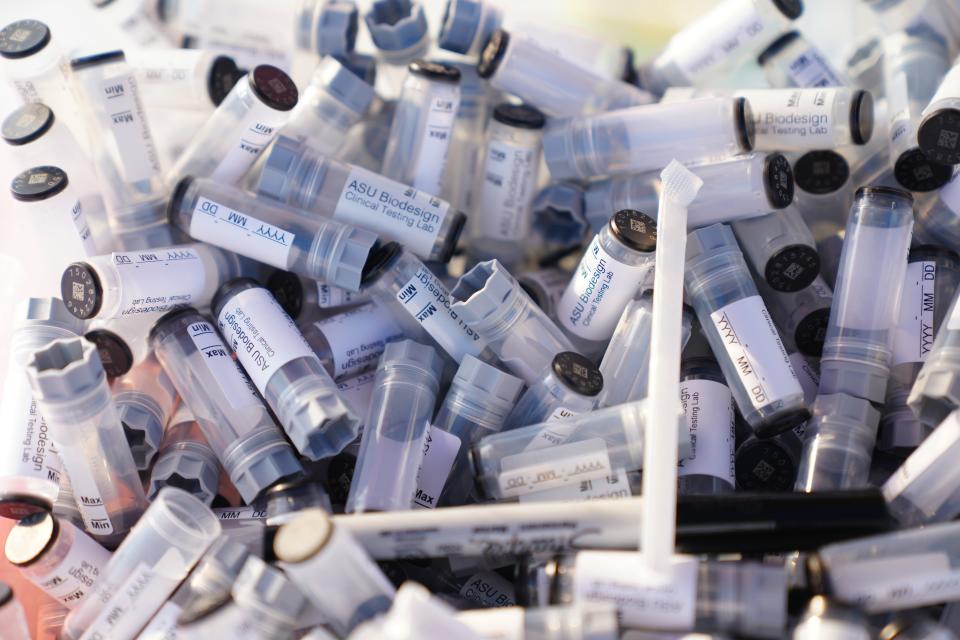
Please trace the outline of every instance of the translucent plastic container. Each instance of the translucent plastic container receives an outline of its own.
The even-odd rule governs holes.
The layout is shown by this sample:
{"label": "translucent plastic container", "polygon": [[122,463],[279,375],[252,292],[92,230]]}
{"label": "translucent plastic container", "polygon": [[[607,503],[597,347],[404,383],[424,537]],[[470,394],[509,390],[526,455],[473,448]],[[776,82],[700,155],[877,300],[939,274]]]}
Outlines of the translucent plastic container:
{"label": "translucent plastic container", "polygon": [[551,360],[549,366],[542,370],[536,380],[528,384],[527,388],[507,417],[504,427],[511,429],[546,421],[564,421],[577,414],[591,411],[597,404],[599,395],[603,388],[603,377],[596,365],[585,357],[575,352],[565,351],[556,354]]}
{"label": "translucent plastic container", "polygon": [[164,486],[173,486],[186,491],[208,506],[213,502],[219,485],[221,469],[217,455],[208,442],[200,426],[187,406],[182,403],[177,411],[170,419],[169,424],[165,429],[156,459],[151,470],[147,494],[152,500]]}
{"label": "translucent plastic container", "polygon": [[783,211],[745,220],[733,221],[731,227],[746,258],[755,273],[760,274],[768,286],[777,291],[796,292],[813,283],[820,273],[820,261],[815,241],[800,213],[791,206]]}
{"label": "translucent plastic container", "polygon": [[490,105],[494,93],[486,82],[481,79],[477,73],[475,65],[468,60],[446,62],[457,67],[461,74],[460,89],[460,102],[452,134],[444,178],[444,184],[440,196],[451,203],[454,208],[465,211],[472,210],[477,197],[476,188],[476,176],[479,169]]}
{"label": "translucent plastic container", "polygon": [[386,344],[404,338],[404,332],[388,311],[378,304],[368,303],[342,313],[318,320],[304,327],[303,336],[316,354],[325,370],[336,380],[340,381],[366,372],[375,368]]}
{"label": "translucent plastic container", "polygon": [[24,103],[41,102],[59,110],[72,106],[70,96],[67,90],[68,62],[57,43],[53,42],[51,31],[45,23],[34,19],[24,19],[7,24],[0,31],[0,68]]}
{"label": "translucent plastic container", "polygon": [[127,374],[114,379],[111,385],[113,401],[138,468],[142,472],[150,467],[160,445],[164,430],[176,407],[178,400],[177,391],[155,357],[151,355],[146,360],[130,370]]}
{"label": "translucent plastic container", "polygon": [[[11,208],[17,215],[17,229],[24,239],[21,248],[12,247],[10,253],[21,258],[23,262],[37,261],[32,251],[54,254],[69,260],[80,260],[96,252],[96,246],[78,192],[63,169],[49,165],[29,168],[15,175],[10,183],[9,192],[17,206]],[[43,245],[31,238],[42,238]]]}
{"label": "translucent plastic container", "polygon": [[938,244],[955,251],[960,251],[960,179],[955,175],[935,196],[921,200],[917,205],[916,220],[918,230],[922,230],[925,235]]}
{"label": "translucent plastic container", "polygon": [[246,615],[255,636],[266,638],[287,638],[293,636],[311,605],[304,594],[284,572],[255,556],[249,556],[234,583],[231,592],[234,602]]}
{"label": "translucent plastic container", "polygon": [[776,88],[797,87],[823,87],[846,86],[850,84],[821,50],[797,31],[790,31],[772,42],[757,58],[757,62],[762,68],[765,77],[771,86]]}
{"label": "translucent plastic container", "polygon": [[142,96],[151,108],[187,109],[208,113],[220,104],[239,79],[244,76],[232,58],[213,51],[195,49],[145,48],[125,50],[127,61],[137,75]]}

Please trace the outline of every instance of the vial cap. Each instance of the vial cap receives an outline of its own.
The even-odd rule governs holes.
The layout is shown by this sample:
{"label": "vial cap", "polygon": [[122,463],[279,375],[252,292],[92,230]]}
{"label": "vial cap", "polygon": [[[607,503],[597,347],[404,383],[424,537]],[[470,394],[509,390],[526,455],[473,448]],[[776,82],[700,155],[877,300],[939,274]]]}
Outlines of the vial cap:
{"label": "vial cap", "polygon": [[786,17],[791,20],[795,20],[801,16],[803,12],[803,4],[801,0],[772,0],[775,7]]}
{"label": "vial cap", "polygon": [[263,166],[257,188],[257,193],[282,203],[286,202],[291,190],[294,186],[293,168],[302,156],[304,152],[303,144],[299,141],[283,135],[278,135],[270,149]]}
{"label": "vial cap", "polygon": [[361,114],[367,110],[375,94],[373,87],[349,67],[334,58],[328,57],[321,62],[314,73],[312,83],[318,82],[325,88],[327,92],[356,113]]}
{"label": "vial cap", "polygon": [[15,312],[16,326],[45,325],[56,326],[78,335],[82,333],[84,325],[83,321],[70,314],[61,299],[51,297],[47,298],[28,298],[20,303]]}
{"label": "vial cap", "polygon": [[[737,450],[735,461],[737,489],[751,491],[791,491],[794,485],[797,472],[797,458],[789,454],[780,439],[761,440],[755,438],[745,441]],[[789,433],[784,437],[790,437]],[[797,444],[799,450],[799,440]]]}
{"label": "vial cap", "polygon": [[5,556],[10,563],[18,567],[26,567],[42,557],[53,544],[59,533],[59,524],[56,517],[46,512],[38,512],[21,519],[9,532],[4,548]]}
{"label": "vial cap", "polygon": [[794,176],[788,160],[781,153],[772,153],[767,156],[764,162],[764,182],[766,195],[769,203],[775,209],[783,209],[792,203],[794,195]]}
{"label": "vial cap", "polygon": [[423,60],[418,60],[408,64],[408,69],[409,73],[432,80],[450,83],[459,83],[461,78],[460,70],[453,66],[445,64]]}
{"label": "vial cap", "polygon": [[88,332],[83,336],[94,344],[107,376],[112,378],[121,376],[128,372],[133,366],[133,354],[126,341],[115,333],[103,329],[99,329]]}
{"label": "vial cap", "polygon": [[776,253],[767,261],[764,271],[764,277],[767,282],[774,290],[784,292],[793,292],[798,291],[808,286],[816,279],[820,272],[820,259],[816,249],[807,245],[798,244],[787,246]]}
{"label": "vial cap", "polygon": [[757,65],[762,66],[772,57],[776,55],[800,37],[800,33],[795,30],[786,33],[775,40],[762,52],[757,56]]}
{"label": "vial cap", "polygon": [[523,388],[524,384],[522,380],[478,359],[467,353],[461,362],[453,379],[453,385],[473,387],[505,403],[511,404],[515,402]]}
{"label": "vial cap", "polygon": [[522,104],[518,105],[507,103],[501,103],[493,110],[493,119],[503,124],[517,128],[528,129],[542,129],[545,125],[546,119],[543,113],[534,107]]}
{"label": "vial cap", "polygon": [[603,388],[603,377],[600,371],[592,361],[584,356],[570,351],[560,353],[553,357],[552,368],[555,375],[569,387],[580,394],[589,397],[596,396]]}
{"label": "vial cap", "polygon": [[69,182],[66,172],[58,167],[52,166],[38,166],[25,170],[14,177],[10,187],[12,196],[19,201],[29,202],[46,200],[62,192],[67,186]]}
{"label": "vial cap", "polygon": [[200,315],[198,310],[190,306],[182,305],[175,307],[158,318],[148,333],[148,342],[152,345],[163,327],[170,322],[174,321],[178,318],[189,315],[197,317],[198,321],[206,321],[206,318]]}
{"label": "vial cap", "polygon": [[352,291],[359,291],[364,279],[365,269],[371,253],[379,242],[377,235],[364,229],[345,226],[344,231],[341,235],[341,250],[338,258],[332,268],[332,272],[327,274],[326,280],[328,284],[336,286]]}
{"label": "vial cap", "polygon": [[377,243],[370,252],[362,270],[361,286],[366,286],[376,282],[395,262],[403,252],[403,247],[399,243],[391,241],[385,244],[381,244]]}
{"label": "vial cap", "polygon": [[433,347],[412,340],[406,339],[387,344],[381,356],[379,369],[394,364],[415,363],[439,381],[443,370],[443,360]]}
{"label": "vial cap", "polygon": [[296,319],[302,311],[304,290],[299,276],[290,272],[280,270],[276,270],[269,277],[266,283],[266,287],[284,310],[290,317]]}
{"label": "vial cap", "polygon": [[736,130],[739,143],[743,152],[747,152],[753,149],[756,134],[753,113],[749,103],[745,97],[739,97],[735,99],[734,109]]}
{"label": "vial cap", "polygon": [[[585,193],[583,187],[577,184],[568,182],[550,182],[535,197],[531,207],[533,215],[533,227],[538,234],[548,242],[553,242],[566,246],[578,245],[589,227],[585,214],[585,202],[590,192]],[[602,210],[606,205],[601,205],[593,210]]]}
{"label": "vial cap", "polygon": [[937,190],[949,182],[953,174],[953,166],[931,162],[924,152],[918,148],[912,148],[901,154],[894,163],[894,174],[898,183],[905,188],[915,192],[928,192]]}
{"label": "vial cap", "polygon": [[273,551],[277,558],[283,562],[296,563],[302,562],[313,557],[325,547],[333,533],[333,521],[326,512],[321,509],[307,509],[290,521],[281,526],[273,541]]}
{"label": "vial cap", "polygon": [[238,81],[244,74],[231,57],[221,55],[216,57],[211,66],[207,81],[207,89],[211,102],[218,107]]}
{"label": "vial cap", "polygon": [[182,203],[188,189],[193,183],[195,179],[193,176],[185,176],[178,181],[174,188],[166,207],[166,216],[169,224],[173,225],[178,218]]}
{"label": "vial cap", "polygon": [[491,35],[482,49],[476,70],[478,75],[482,78],[489,78],[495,73],[506,52],[509,43],[510,37],[508,33],[501,29],[497,29]]}
{"label": "vial cap", "polygon": [[153,412],[148,411],[138,404],[121,403],[117,408],[117,414],[136,465],[138,469],[142,471],[149,468],[160,446],[163,435],[164,425]]}
{"label": "vial cap", "polygon": [[94,268],[86,262],[76,262],[71,264],[66,268],[61,277],[60,287],[61,297],[68,311],[77,318],[86,320],[96,316],[101,309],[103,296],[103,289],[99,278]]}
{"label": "vial cap", "polygon": [[614,214],[611,218],[609,224],[610,230],[615,237],[628,247],[636,251],[648,253],[656,250],[657,230],[656,223],[653,218],[639,211],[630,209],[623,209]]}
{"label": "vial cap", "polygon": [[474,39],[481,20],[483,5],[475,0],[448,0],[438,36],[438,46],[443,49],[461,54],[467,53]]}
{"label": "vial cap", "polygon": [[855,197],[857,199],[873,195],[893,197],[900,199],[905,200],[912,205],[914,198],[909,192],[892,187],[882,186],[863,186],[856,190]]}
{"label": "vial cap", "polygon": [[26,367],[35,396],[49,400],[60,400],[81,395],[103,382],[103,367],[94,346],[80,337],[58,339],[36,351]]}
{"label": "vial cap", "polygon": [[382,51],[393,52],[409,49],[420,42],[426,40],[428,27],[424,10],[420,3],[409,0],[376,0],[365,15],[365,22],[375,46]]}
{"label": "vial cap", "polygon": [[793,169],[794,183],[802,190],[812,194],[822,195],[835,192],[845,184],[850,174],[850,166],[844,157],[832,150],[815,150],[806,153],[796,160]]}
{"label": "vial cap", "polygon": [[960,164],[960,110],[952,108],[945,108],[936,110],[924,117],[918,129],[918,145],[932,162],[951,165]]}
{"label": "vial cap", "polygon": [[294,108],[298,101],[298,91],[296,85],[288,75],[280,69],[271,65],[259,65],[248,74],[248,81],[254,93],[266,106],[279,111],[288,111]]}
{"label": "vial cap", "polygon": [[829,306],[811,312],[801,319],[794,332],[794,340],[801,353],[808,356],[819,358],[822,354],[823,346],[829,321],[830,311]]}
{"label": "vial cap", "polygon": [[13,146],[25,145],[41,137],[51,128],[55,119],[53,111],[43,103],[29,103],[18,108],[8,115],[0,126],[0,134],[7,143]]}
{"label": "vial cap", "polygon": [[874,101],[872,95],[869,91],[862,90],[858,90],[854,95],[851,102],[850,123],[851,135],[855,144],[860,145],[866,144],[870,139],[872,135],[874,126]]}
{"label": "vial cap", "polygon": [[77,71],[82,69],[125,59],[125,53],[121,50],[113,50],[71,60],[70,64],[72,71]]}
{"label": "vial cap", "polygon": [[26,19],[13,22],[5,26],[0,32],[0,57],[11,59],[16,59],[28,57],[40,51],[50,42],[51,36],[49,27],[41,21],[32,19]]}
{"label": "vial cap", "polygon": [[325,55],[345,54],[354,51],[358,29],[358,9],[353,0],[330,0],[325,2],[316,16],[315,31],[315,49],[317,54]]}

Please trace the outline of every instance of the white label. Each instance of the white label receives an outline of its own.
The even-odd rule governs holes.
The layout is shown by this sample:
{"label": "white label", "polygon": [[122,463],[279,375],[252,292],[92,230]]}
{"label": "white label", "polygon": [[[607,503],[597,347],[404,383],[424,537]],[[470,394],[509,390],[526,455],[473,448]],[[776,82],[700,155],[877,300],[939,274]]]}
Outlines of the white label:
{"label": "white label", "polygon": [[570,419],[577,414],[560,406],[542,423],[555,425],[548,428],[541,428],[538,432],[523,449],[524,452],[531,451],[564,444],[576,430],[576,424],[570,423]]}
{"label": "white label", "polygon": [[424,447],[423,458],[418,472],[417,487],[412,500],[412,508],[420,507],[433,509],[437,507],[437,502],[451,470],[461,445],[461,440],[455,435],[438,428],[430,426],[427,431]]}
{"label": "white label", "polygon": [[687,26],[672,38],[662,56],[672,60],[690,80],[707,75],[716,67],[725,62],[728,58],[738,56],[740,51],[748,47],[752,42],[762,38],[772,40],[775,34],[769,34],[754,2],[750,0],[740,0],[736,2],[725,2],[720,9],[709,12]]}
{"label": "white label", "polygon": [[218,318],[218,325],[223,335],[237,354],[239,361],[260,391],[264,392],[271,377],[288,362],[300,358],[317,359],[312,350],[296,326],[269,291],[263,288],[250,288],[232,297],[223,307]]}
{"label": "white label", "polygon": [[25,571],[26,576],[49,596],[57,600],[69,609],[76,607],[92,592],[95,583],[111,557],[111,553],[75,527],[69,521],[60,520],[61,533],[57,535],[63,536],[66,528],[73,528],[74,542],[67,553],[54,568],[42,576],[37,576]]}
{"label": "white label", "polygon": [[650,275],[654,264],[653,260],[637,266],[626,265],[613,259],[600,244],[599,236],[595,236],[581,260],[558,305],[557,316],[560,322],[573,333],[588,340],[605,340],[611,337],[626,304],[633,298],[637,291]]}
{"label": "white label", "polygon": [[729,304],[711,314],[711,318],[727,352],[754,408],[760,408],[795,394],[802,394],[802,389],[793,370],[781,341],[760,296],[751,296]]}
{"label": "white label", "polygon": [[503,577],[493,571],[483,571],[475,574],[468,579],[460,590],[459,595],[483,608],[506,607],[516,606],[515,590],[513,584]]}
{"label": "white label", "polygon": [[756,128],[757,148],[781,145],[787,148],[832,148],[834,144],[834,124],[832,120],[833,107],[838,91],[832,88],[817,89],[797,89],[742,91],[738,94],[746,97],[753,112]]}
{"label": "white label", "polygon": [[372,231],[386,239],[400,242],[413,253],[423,258],[429,258],[449,208],[447,202],[427,192],[396,182],[357,166],[351,166],[350,172],[335,207],[333,216],[335,220]]}
{"label": "white label", "polygon": [[147,123],[139,96],[135,77],[132,73],[107,79],[101,85],[102,97],[104,101],[104,125],[112,134],[119,156],[119,164],[128,182],[136,182],[150,179],[161,171],[158,155]]}
{"label": "white label", "polygon": [[[915,480],[940,461],[942,470],[945,466],[942,462],[952,455],[960,438],[960,414],[952,412],[910,455],[886,482],[883,486],[883,494],[888,503],[908,489]],[[907,493],[922,493],[914,506],[938,509],[957,491],[953,483],[934,480],[933,482],[921,482]],[[925,510],[928,516],[935,515]]]}
{"label": "white label", "polygon": [[798,87],[831,87],[844,86],[845,84],[831,67],[827,61],[815,47],[810,47],[789,61],[786,66],[787,74]]}
{"label": "white label", "polygon": [[701,379],[680,382],[680,396],[686,419],[692,451],[692,456],[679,462],[679,476],[706,475],[722,479],[735,486],[734,452],[735,448],[734,398],[726,385],[714,381]]}
{"label": "white label", "polygon": [[515,242],[520,241],[530,232],[530,206],[533,198],[537,171],[539,163],[539,147],[528,147],[493,139],[488,146],[478,210],[481,214],[476,218],[480,236]]}
{"label": "white label", "polygon": [[518,498],[520,502],[560,501],[583,501],[600,499],[623,498],[630,498],[632,494],[627,471],[619,468],[614,474],[603,477],[584,480],[574,485],[522,495]]}
{"label": "white label", "polygon": [[456,619],[468,627],[483,640],[524,640],[525,636],[524,617],[525,610],[521,607],[505,607],[492,610],[471,610],[456,613]]}
{"label": "white label", "polygon": [[78,509],[83,519],[85,528],[91,535],[98,536],[108,535],[114,532],[114,527],[110,518],[98,485],[88,466],[101,462],[87,459],[79,446],[68,446],[58,449],[63,466],[72,486]]}
{"label": "white label", "polygon": [[899,320],[894,334],[893,364],[925,362],[935,339],[934,319],[936,271],[936,263],[932,261],[910,262],[906,268],[906,275],[901,296]]}
{"label": "white label", "polygon": [[219,520],[224,521],[253,520],[266,520],[266,509],[262,509],[246,506],[245,507],[227,508],[216,508],[212,510]]}
{"label": "white label", "polygon": [[188,326],[188,332],[212,378],[216,381],[222,393],[233,408],[238,409],[261,404],[260,399],[250,381],[237,362],[233,360],[227,348],[213,327],[208,322],[198,322]]}
{"label": "white label", "polygon": [[80,201],[79,199],[73,202],[71,209],[71,220],[73,225],[77,232],[86,255],[95,255],[96,251],[95,242]]}
{"label": "white label", "polygon": [[672,630],[692,630],[695,621],[698,566],[698,560],[692,557],[673,556],[669,571],[659,571],[649,567],[639,553],[624,552],[583,551],[576,555],[573,590],[575,602],[606,602],[616,606],[623,626]]}
{"label": "white label", "polygon": [[213,201],[199,197],[191,218],[189,235],[194,238],[237,253],[250,258],[281,269],[287,269],[290,254],[296,235],[291,232]]}
{"label": "white label", "polygon": [[458,88],[451,91],[444,91],[430,99],[422,141],[416,159],[412,182],[414,187],[435,194],[441,192],[444,171],[456,116],[459,105],[459,93]]}
{"label": "white label", "polygon": [[288,119],[289,113],[275,110],[258,101],[251,110],[245,115],[240,136],[228,150],[210,176],[214,181],[224,184],[236,184],[247,172],[262,151],[274,138],[278,130]]}
{"label": "white label", "polygon": [[[886,87],[888,112],[891,113],[888,124],[888,133],[891,144],[895,144],[905,137],[912,134],[913,129],[911,125],[909,85],[906,73],[902,70],[894,76]],[[907,146],[912,143],[906,142]]]}
{"label": "white label", "polygon": [[50,436],[48,426],[40,414],[23,367],[11,358],[0,402],[0,422],[8,439],[8,444],[0,449],[0,477],[18,476],[45,481],[53,485],[59,485],[62,464]]}
{"label": "white label", "polygon": [[[158,561],[156,567],[151,567],[142,561],[131,573],[119,588],[114,591],[104,607],[79,639],[81,640],[108,640],[116,638],[133,638],[174,590],[179,583],[179,579],[163,574],[166,555]],[[178,555],[176,549],[171,548],[167,553]],[[180,560],[175,560],[172,564],[176,565]]]}
{"label": "white label", "polygon": [[844,601],[858,604],[868,613],[912,608],[960,599],[960,570],[951,568],[948,556],[941,552],[930,552],[897,557],[862,560],[830,568],[830,583],[837,596]]}
{"label": "white label", "polygon": [[171,248],[151,251],[117,252],[112,254],[111,259],[119,274],[121,295],[119,316],[166,311],[179,304],[204,304],[208,301],[196,300],[204,292],[206,277],[203,262],[195,250],[186,248]]}
{"label": "white label", "polygon": [[478,333],[464,323],[452,308],[453,298],[450,292],[427,267],[421,266],[413,277],[401,287],[396,297],[407,313],[420,323],[435,341],[458,363],[468,354],[478,356],[486,346]]}
{"label": "white label", "polygon": [[501,462],[501,471],[498,481],[503,498],[515,497],[528,493],[561,487],[570,484],[574,484],[586,479],[597,478],[612,474],[612,470],[605,441],[599,438],[592,439],[524,452],[504,457]]}
{"label": "white label", "polygon": [[337,286],[317,282],[317,291],[318,297],[317,306],[321,308],[333,308],[363,301],[366,297],[359,293],[350,291]]}
{"label": "white label", "polygon": [[376,367],[377,361],[384,350],[386,343],[403,337],[403,331],[384,308],[375,304],[368,304],[353,310],[316,322],[315,326],[325,337],[330,347],[334,368],[334,379],[340,379],[352,376]]}
{"label": "white label", "polygon": [[172,601],[168,600],[160,609],[141,633],[137,636],[137,640],[176,640],[178,637],[177,620],[182,611],[181,607]]}
{"label": "white label", "polygon": [[804,397],[804,402],[808,407],[812,406],[817,394],[819,386],[819,374],[807,358],[801,352],[794,352],[789,355],[789,359],[794,372],[803,391]]}

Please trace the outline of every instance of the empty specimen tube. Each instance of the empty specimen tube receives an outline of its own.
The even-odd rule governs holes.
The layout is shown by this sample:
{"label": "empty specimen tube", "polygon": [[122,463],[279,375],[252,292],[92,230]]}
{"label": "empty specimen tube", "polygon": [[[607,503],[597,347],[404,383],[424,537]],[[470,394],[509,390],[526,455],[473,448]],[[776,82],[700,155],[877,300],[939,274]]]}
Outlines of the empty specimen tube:
{"label": "empty specimen tube", "polygon": [[165,427],[173,413],[178,399],[176,389],[152,353],[148,358],[125,374],[113,380],[111,386],[113,400],[119,418],[138,469],[142,471],[149,468],[160,446]]}
{"label": "empty specimen tube", "polygon": [[[307,595],[339,636],[344,637],[357,625],[389,609],[395,590],[379,568],[345,528],[336,524],[328,514],[319,509],[309,509],[282,526],[273,540],[273,551],[291,580]],[[339,576],[336,586],[322,577],[331,575]]]}
{"label": "empty specimen tube", "polygon": [[[794,181],[789,161],[779,153],[749,153],[689,167],[704,183],[697,197],[688,207],[688,228],[692,229],[717,223],[765,215],[774,209],[783,209],[793,201]],[[656,211],[660,188],[659,173],[628,175],[589,183],[585,193],[586,216],[590,220],[605,223],[611,210],[632,209],[644,211]]]}
{"label": "empty specimen tube", "polygon": [[25,371],[27,363],[34,352],[56,339],[77,337],[83,331],[82,323],[67,313],[61,301],[55,298],[29,298],[18,305],[15,310],[6,375],[0,400],[0,417],[3,445],[0,449],[0,516],[12,519],[18,519],[38,510],[51,510],[60,492],[61,463],[46,420],[41,416]]}
{"label": "empty specimen tube", "polygon": [[936,334],[936,338],[911,390],[907,401],[909,406],[920,421],[928,427],[933,428],[954,410],[960,406],[960,368],[960,314],[960,295],[955,295],[944,320]]}
{"label": "empty specimen tube", "polygon": [[476,178],[480,160],[480,152],[484,143],[484,132],[488,123],[490,103],[494,95],[488,84],[480,78],[472,61],[447,61],[447,64],[457,67],[461,75],[460,88],[460,102],[453,128],[441,195],[456,208],[462,210],[472,210],[476,195]]}
{"label": "empty specimen tube", "polygon": [[430,37],[424,9],[421,2],[417,0],[375,0],[363,17],[378,54],[388,65],[403,65],[424,55],[430,47]]}
{"label": "empty specimen tube", "polygon": [[[909,193],[884,187],[863,187],[858,190],[848,218],[828,330],[821,359],[820,394],[844,393],[880,404],[884,400],[892,357],[893,340],[896,330],[913,222],[913,200]],[[877,295],[878,283],[883,289],[883,295]]]}
{"label": "empty specimen tube", "polygon": [[313,461],[333,456],[356,438],[359,428],[359,419],[342,399],[334,382],[296,326],[269,291],[252,279],[242,278],[226,282],[217,293],[211,306],[211,311],[226,342],[237,355],[237,359],[276,415],[281,425],[299,452]]}
{"label": "empty specimen tube", "polygon": [[754,431],[761,437],[769,437],[793,428],[810,416],[803,403],[803,393],[778,333],[750,275],[731,228],[720,224],[700,229],[689,234],[687,242],[685,284],[686,292],[743,416]]}
{"label": "empty specimen tube", "polygon": [[790,31],[774,41],[757,56],[757,63],[761,66],[769,85],[776,88],[799,87],[827,87],[846,86],[852,83],[845,80],[821,51],[798,31]]}
{"label": "empty specimen tube", "polygon": [[15,200],[22,203],[20,211],[31,216],[31,222],[22,225],[29,231],[37,224],[37,232],[43,230],[43,250],[59,256],[83,258],[96,252],[95,242],[76,190],[70,183],[67,173],[59,167],[46,165],[30,168],[17,174],[10,184],[10,193]]}
{"label": "empty specimen tube", "polygon": [[434,410],[443,365],[440,357],[433,348],[408,340],[387,344],[380,361],[353,479],[346,506],[346,512],[378,511],[408,509],[416,488],[419,463],[423,455],[423,446]]}
{"label": "empty specimen tube", "polygon": [[793,207],[783,211],[730,223],[731,227],[748,262],[755,272],[761,275],[767,285],[776,291],[795,292],[807,287],[819,276],[820,260],[814,238],[798,210]]}
{"label": "empty specimen tube", "polygon": [[186,177],[178,184],[168,205],[168,214],[172,223],[195,239],[209,243],[270,265],[355,291],[359,289],[364,265],[377,238],[373,233],[346,225],[279,204],[265,202],[234,187],[219,184],[211,180]]}
{"label": "empty specimen tube", "polygon": [[539,638],[546,640],[615,640],[620,637],[616,609],[612,606],[591,603],[568,606],[544,607],[502,607],[493,609],[460,611],[457,615],[457,620],[465,624],[481,637],[487,640],[498,638],[505,640],[521,640]]}
{"label": "empty specimen tube", "polygon": [[404,332],[387,309],[378,304],[369,303],[333,316],[315,321],[304,328],[303,335],[327,372],[337,381],[355,376],[375,368],[386,344],[404,338]]}
{"label": "empty specimen tube", "polygon": [[4,630],[5,635],[11,640],[30,640],[31,636],[26,617],[22,606],[16,598],[12,590],[6,583],[0,582],[0,624]]}
{"label": "empty specimen tube", "polygon": [[450,204],[428,192],[419,191],[366,169],[324,156],[307,144],[281,136],[275,142],[267,158],[258,186],[258,195],[374,232],[386,239],[400,242],[412,252],[425,259],[447,262],[452,256],[466,221],[464,214],[451,208]]}
{"label": "empty specimen tube", "polygon": [[787,345],[792,344],[804,355],[818,358],[822,352],[834,293],[819,274],[812,282],[803,288],[793,292],[776,291],[765,282],[758,283],[758,288],[770,312]]}
{"label": "empty specimen tube", "polygon": [[66,88],[68,76],[68,62],[57,45],[52,39],[51,31],[45,23],[34,19],[25,19],[9,23],[0,30],[0,68],[24,103],[41,102],[60,110],[73,106]]}
{"label": "empty specimen tube", "polygon": [[269,65],[259,65],[238,81],[186,148],[168,174],[168,182],[172,184],[187,176],[208,177],[217,182],[228,185],[237,184],[254,163],[261,152],[276,136],[298,101],[297,85],[282,70]]}
{"label": "empty specimen tube", "polygon": [[246,503],[250,504],[260,492],[282,479],[303,471],[293,450],[284,438],[238,363],[231,358],[230,352],[211,322],[192,308],[174,310],[161,318],[150,333],[150,343],[185,404],[191,410],[210,445],[217,454],[224,469]]}
{"label": "empty specimen tube", "polygon": [[211,111],[222,102],[236,83],[243,75],[233,58],[210,51],[191,49],[150,48],[125,51],[127,61],[137,75],[142,96],[150,107],[182,109],[192,109],[204,112]]}
{"label": "empty specimen tube", "polygon": [[496,260],[479,263],[461,277],[452,294],[458,301],[450,308],[469,326],[476,331],[508,369],[529,384],[535,384],[558,353],[575,349],[566,336],[539,306],[535,304],[509,272]]}
{"label": "empty specimen tube", "polygon": [[94,593],[67,617],[62,633],[65,640],[104,638],[133,639],[150,620],[221,532],[218,520],[206,505],[184,491],[169,486],[161,491],[112,557],[95,584]]}
{"label": "empty specimen tube", "polygon": [[510,265],[520,262],[526,251],[532,223],[531,206],[536,193],[540,163],[542,132],[545,122],[543,114],[534,107],[504,103],[494,109],[487,131],[482,164],[476,174],[476,199],[472,209],[470,251],[473,256],[495,257]]}
{"label": "empty specimen tube", "polygon": [[220,477],[220,466],[217,455],[211,447],[190,410],[185,404],[181,403],[177,411],[171,418],[169,424],[165,429],[156,460],[151,470],[148,488],[148,497],[153,499],[164,486],[173,486],[179,488],[197,497],[200,501],[209,506],[216,495]]}
{"label": "empty specimen tube", "polygon": [[630,84],[601,76],[591,70],[557,54],[553,49],[545,47],[535,39],[517,32],[511,33],[497,28],[483,46],[476,72],[494,88],[516,96],[551,116],[566,117],[582,115],[648,104],[654,100],[650,94]]}
{"label": "empty specimen tube", "polygon": [[652,284],[652,273],[654,265],[656,242],[656,223],[647,215],[637,210],[625,209],[617,212],[609,219],[609,223],[596,234],[584,253],[557,307],[556,315],[558,323],[578,348],[589,354],[601,351],[612,335],[625,305],[639,293],[645,285]]}
{"label": "empty specimen tube", "polygon": [[603,388],[603,377],[598,367],[589,359],[575,352],[564,351],[554,355],[547,367],[541,370],[537,379],[529,383],[527,389],[517,402],[505,421],[505,428],[511,429],[541,422],[564,421],[577,414],[591,411],[597,404],[599,395]]}
{"label": "empty specimen tube", "polygon": [[428,193],[437,194],[441,192],[449,147],[460,98],[459,90],[460,72],[455,66],[417,60],[409,65],[392,123],[381,172],[388,178]]}
{"label": "empty specimen tube", "polygon": [[111,553],[70,522],[47,512],[37,512],[19,521],[9,532],[4,549],[6,559],[42,591],[68,609],[74,609],[93,592],[93,588],[111,557]]}
{"label": "empty specimen tube", "polygon": [[669,86],[701,85],[760,51],[781,34],[791,28],[791,21],[802,15],[803,5],[800,0],[725,0],[675,34],[652,62],[640,70],[642,85],[659,94]]}
{"label": "empty specimen tube", "polygon": [[717,160],[752,150],[754,145],[754,115],[746,98],[713,97],[656,104],[625,109],[599,115],[573,118],[559,122],[546,130],[543,140],[544,157],[553,180],[589,178],[639,173],[661,169],[672,159],[687,163]]}
{"label": "empty specimen tube", "polygon": [[942,164],[953,165],[960,164],[960,64],[954,64],[942,78],[936,92],[921,114],[922,119],[917,129],[917,137],[918,145],[930,161]]}
{"label": "empty specimen tube", "polygon": [[135,463],[114,406],[100,358],[92,343],[79,338],[62,338],[35,352],[26,370],[41,412],[46,420],[66,472],[69,476],[86,529],[98,541],[108,546],[119,544],[147,506]]}

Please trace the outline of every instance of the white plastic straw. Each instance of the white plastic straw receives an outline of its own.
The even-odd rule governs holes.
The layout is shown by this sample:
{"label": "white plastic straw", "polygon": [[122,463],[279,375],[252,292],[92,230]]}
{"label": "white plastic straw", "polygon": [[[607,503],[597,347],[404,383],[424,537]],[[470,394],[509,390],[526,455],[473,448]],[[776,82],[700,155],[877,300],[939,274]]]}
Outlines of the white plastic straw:
{"label": "white plastic straw", "polygon": [[683,286],[687,222],[687,206],[696,196],[704,182],[674,159],[661,173],[662,188],[659,202],[649,379],[643,474],[642,525],[639,532],[640,548],[648,566],[661,572],[669,570],[674,552],[675,535],[678,433],[676,422],[681,412],[678,384],[680,369]]}

